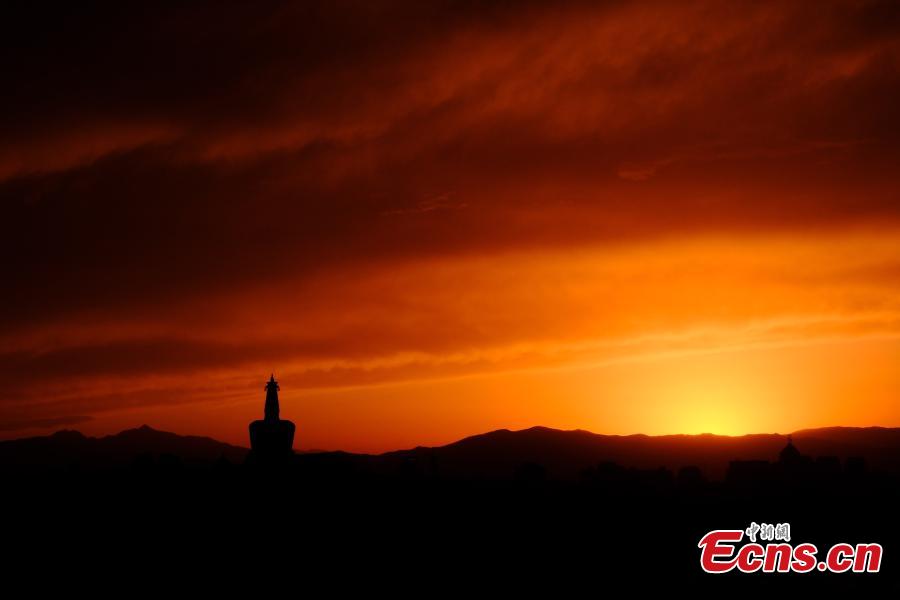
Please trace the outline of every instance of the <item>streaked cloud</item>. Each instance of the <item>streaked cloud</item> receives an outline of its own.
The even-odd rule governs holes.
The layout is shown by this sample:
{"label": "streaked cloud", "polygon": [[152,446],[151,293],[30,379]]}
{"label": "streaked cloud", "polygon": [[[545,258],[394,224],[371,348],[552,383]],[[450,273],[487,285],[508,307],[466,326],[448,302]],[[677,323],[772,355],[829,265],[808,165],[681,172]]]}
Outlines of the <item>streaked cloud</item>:
{"label": "streaked cloud", "polygon": [[0,204],[1,276],[9,292],[0,299],[0,423],[51,423],[59,415],[111,415],[149,407],[225,405],[249,393],[255,372],[277,369],[294,389],[322,391],[637,361],[669,356],[897,336],[900,215],[900,121],[893,100],[900,95],[900,11],[895,3],[877,1],[763,4],[748,2],[475,3],[398,1],[370,3],[193,3],[170,10],[61,8],[53,13],[24,7],[5,20],[2,65],[7,93],[0,102]]}

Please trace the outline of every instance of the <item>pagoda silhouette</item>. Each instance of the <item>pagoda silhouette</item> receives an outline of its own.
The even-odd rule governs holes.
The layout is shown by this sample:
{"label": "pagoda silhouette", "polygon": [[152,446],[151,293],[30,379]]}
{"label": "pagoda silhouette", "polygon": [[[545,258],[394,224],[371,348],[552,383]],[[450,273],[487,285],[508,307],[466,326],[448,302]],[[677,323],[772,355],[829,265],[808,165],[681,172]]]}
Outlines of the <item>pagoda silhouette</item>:
{"label": "pagoda silhouette", "polygon": [[253,421],[249,426],[251,450],[247,461],[259,464],[271,464],[281,462],[290,458],[294,454],[292,449],[295,430],[294,422],[280,419],[280,411],[278,393],[280,388],[272,373],[269,381],[265,384],[266,396],[264,412],[264,419]]}

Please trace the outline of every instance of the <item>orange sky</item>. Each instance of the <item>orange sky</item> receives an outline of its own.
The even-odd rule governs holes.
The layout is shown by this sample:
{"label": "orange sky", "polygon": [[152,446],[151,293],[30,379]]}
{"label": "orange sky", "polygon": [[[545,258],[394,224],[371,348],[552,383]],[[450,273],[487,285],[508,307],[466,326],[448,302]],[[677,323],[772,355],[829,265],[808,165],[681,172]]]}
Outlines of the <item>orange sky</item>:
{"label": "orange sky", "polygon": [[246,423],[262,414],[264,380],[274,371],[282,386],[282,415],[298,423],[296,447],[372,451],[442,443],[490,429],[542,425],[610,433],[744,433],[832,425],[900,425],[900,112],[900,8],[884,2],[760,3],[513,3],[504,6],[449,2],[309,3],[272,4],[200,3],[173,13],[28,14],[9,19],[2,62],[12,94],[1,100],[0,183],[3,296],[0,300],[0,438],[36,435],[67,427],[99,435],[142,424],[247,445]]}

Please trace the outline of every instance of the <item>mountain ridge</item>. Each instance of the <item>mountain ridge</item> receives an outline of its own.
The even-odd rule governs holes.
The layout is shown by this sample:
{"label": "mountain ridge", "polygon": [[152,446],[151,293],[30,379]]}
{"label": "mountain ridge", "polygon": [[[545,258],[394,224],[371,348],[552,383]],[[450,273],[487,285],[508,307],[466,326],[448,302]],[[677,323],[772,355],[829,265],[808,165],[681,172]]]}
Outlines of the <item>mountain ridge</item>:
{"label": "mountain ridge", "polygon": [[77,430],[63,429],[48,435],[0,441],[0,468],[11,470],[44,467],[62,467],[109,468],[125,465],[139,457],[169,455],[176,457],[187,465],[210,463],[223,457],[233,462],[242,462],[249,450],[204,436],[182,435],[155,429],[146,425],[98,437],[87,436]]}
{"label": "mountain ridge", "polygon": [[[674,471],[685,466],[697,466],[711,478],[721,479],[731,460],[775,460],[786,443],[788,434],[762,433],[728,436],[712,434],[622,435],[594,433],[583,429],[563,430],[539,425],[519,430],[499,429],[469,436],[441,446],[421,446],[375,454],[340,452],[298,452],[300,460],[316,460],[314,456],[330,456],[382,471],[413,465],[426,470],[438,465],[444,477],[506,478],[523,464],[532,463],[546,467],[549,476],[564,479],[576,478],[582,470],[604,462],[614,462],[623,466],[646,469],[663,467]],[[242,463],[250,450],[204,436],[182,435],[142,426],[99,437],[89,437],[76,430],[64,429],[49,435],[0,441],[0,468],[11,469],[72,466],[104,468],[125,465],[139,457],[175,455],[187,465],[209,464],[223,458],[233,463]],[[811,456],[864,457],[873,467],[900,471],[900,428],[836,426],[799,430],[790,434],[800,451]]]}

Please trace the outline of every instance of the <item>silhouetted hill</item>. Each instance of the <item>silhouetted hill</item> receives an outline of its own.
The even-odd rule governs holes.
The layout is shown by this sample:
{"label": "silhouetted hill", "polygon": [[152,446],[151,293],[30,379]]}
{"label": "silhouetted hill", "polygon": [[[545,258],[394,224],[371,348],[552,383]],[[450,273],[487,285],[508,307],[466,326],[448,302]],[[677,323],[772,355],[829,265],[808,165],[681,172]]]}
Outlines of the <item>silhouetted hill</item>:
{"label": "silhouetted hill", "polygon": [[[532,463],[542,466],[548,477],[556,479],[574,479],[585,469],[607,460],[626,467],[649,468],[666,467],[673,470],[689,465],[700,467],[709,478],[722,479],[730,460],[775,460],[788,439],[784,434],[756,434],[734,437],[707,434],[654,436],[638,435],[621,436],[596,434],[582,430],[564,431],[539,426],[524,430],[512,431],[504,429],[470,437],[441,447],[429,448],[424,447],[388,453],[378,458],[390,465],[406,462],[424,470],[439,469],[442,477],[509,478],[524,464]],[[858,428],[834,427],[799,431],[792,435],[800,451],[811,456],[864,457],[871,467],[900,472],[900,428]]]}
{"label": "silhouetted hill", "polygon": [[[787,439],[785,434],[756,434],[734,437],[711,435],[603,435],[581,430],[565,431],[542,427],[515,431],[503,429],[469,437],[441,447],[420,447],[377,455],[367,455],[338,452],[298,452],[297,461],[316,469],[334,471],[350,468],[386,473],[409,473],[433,474],[452,479],[509,479],[525,464],[539,465],[550,479],[576,479],[583,470],[604,462],[645,469],[665,467],[674,471],[688,465],[698,466],[710,479],[722,479],[731,460],[776,460]],[[99,438],[87,437],[76,431],[59,431],[53,435],[0,442],[0,470],[53,467],[103,468],[129,464],[138,457],[176,456],[186,465],[209,464],[223,457],[233,463],[243,463],[248,450],[205,437],[185,436],[156,430],[146,426]],[[833,427],[793,432],[794,443],[802,453],[812,456],[864,457],[871,468],[900,472],[900,428],[866,428]]]}
{"label": "silhouetted hill", "polygon": [[40,468],[109,468],[128,464],[140,457],[157,459],[164,455],[176,457],[186,465],[211,463],[223,457],[232,462],[239,463],[244,461],[247,449],[220,442],[211,438],[196,436],[183,436],[168,432],[159,431],[145,425],[138,428],[123,431],[117,434],[97,438],[85,436],[77,431],[63,430],[48,436],[35,437],[0,442],[0,468],[7,471]]}

